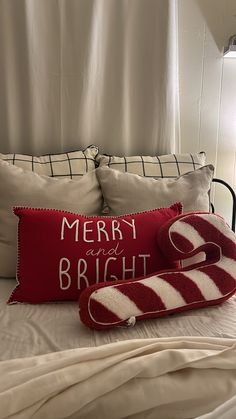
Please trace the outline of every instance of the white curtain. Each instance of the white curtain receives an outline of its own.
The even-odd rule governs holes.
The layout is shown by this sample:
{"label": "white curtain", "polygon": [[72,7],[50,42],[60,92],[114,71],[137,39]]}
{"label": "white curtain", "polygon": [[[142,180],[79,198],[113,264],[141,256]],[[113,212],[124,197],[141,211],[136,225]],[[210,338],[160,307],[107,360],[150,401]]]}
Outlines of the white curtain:
{"label": "white curtain", "polygon": [[51,152],[58,152],[80,148],[92,144],[99,144],[101,152],[113,154],[153,154],[157,153],[162,154],[178,150],[178,94],[176,0],[1,0],[0,5],[0,153],[14,152],[39,154]]}

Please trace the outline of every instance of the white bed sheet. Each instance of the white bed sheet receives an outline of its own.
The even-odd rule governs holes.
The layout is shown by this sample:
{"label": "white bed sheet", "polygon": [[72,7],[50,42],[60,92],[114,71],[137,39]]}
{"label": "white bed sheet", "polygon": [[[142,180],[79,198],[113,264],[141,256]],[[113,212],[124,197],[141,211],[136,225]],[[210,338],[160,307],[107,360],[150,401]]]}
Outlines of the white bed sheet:
{"label": "white bed sheet", "polygon": [[162,318],[137,322],[134,328],[118,328],[105,331],[95,331],[86,327],[80,322],[77,303],[55,303],[35,305],[23,304],[7,305],[6,301],[16,283],[15,280],[0,279],[0,360],[10,359],[30,356],[79,347],[92,347],[113,342],[131,339],[186,336],[199,336],[229,338],[236,338],[236,296],[232,297],[226,302],[218,306],[195,310]]}

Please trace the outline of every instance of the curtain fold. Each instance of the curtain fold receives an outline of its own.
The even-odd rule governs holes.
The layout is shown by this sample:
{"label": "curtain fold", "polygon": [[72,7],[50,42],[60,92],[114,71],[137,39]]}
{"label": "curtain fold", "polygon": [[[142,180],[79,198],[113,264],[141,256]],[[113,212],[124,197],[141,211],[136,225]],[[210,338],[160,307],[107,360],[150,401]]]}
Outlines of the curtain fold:
{"label": "curtain fold", "polygon": [[1,0],[0,5],[0,151],[4,153],[13,152],[41,154],[51,152],[61,152],[84,147],[92,143],[100,146],[100,151],[112,154],[161,154],[178,151],[178,84],[177,41],[177,0]]}

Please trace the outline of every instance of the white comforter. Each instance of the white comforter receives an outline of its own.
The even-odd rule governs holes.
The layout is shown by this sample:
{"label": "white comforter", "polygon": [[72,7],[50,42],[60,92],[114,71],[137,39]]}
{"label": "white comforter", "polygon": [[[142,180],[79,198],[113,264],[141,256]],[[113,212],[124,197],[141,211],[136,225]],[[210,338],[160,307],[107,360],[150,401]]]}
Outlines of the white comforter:
{"label": "white comforter", "polygon": [[0,418],[37,419],[114,419],[118,418],[141,419],[188,419],[208,414],[201,419],[236,419],[235,398],[229,399],[236,395],[236,298],[234,297],[222,305],[159,319],[140,322],[133,328],[97,332],[88,329],[79,322],[77,303],[66,304],[22,305],[7,306],[5,302],[15,281],[0,280]]}
{"label": "white comforter", "polygon": [[80,348],[27,358],[0,362],[0,418],[35,419],[59,419],[63,418],[78,419],[116,419],[120,418],[145,419],[157,419],[193,418],[210,411],[236,394],[236,340],[211,338],[170,338],[123,341],[94,348]]}
{"label": "white comforter", "polygon": [[77,303],[31,305],[27,304],[6,305],[5,302],[16,281],[0,279],[0,360],[4,360],[22,357],[26,357],[70,349],[88,347],[94,347],[119,341],[134,339],[142,339],[185,336],[203,336],[236,339],[236,296],[231,298],[224,304],[199,310],[193,310],[184,313],[151,320],[137,322],[134,328],[116,328],[105,331],[94,331],[87,328],[80,322]]}
{"label": "white comforter", "polygon": [[204,415],[199,416],[197,419],[235,419],[236,417],[236,394],[235,396],[228,400],[226,402],[219,406],[211,412]]}

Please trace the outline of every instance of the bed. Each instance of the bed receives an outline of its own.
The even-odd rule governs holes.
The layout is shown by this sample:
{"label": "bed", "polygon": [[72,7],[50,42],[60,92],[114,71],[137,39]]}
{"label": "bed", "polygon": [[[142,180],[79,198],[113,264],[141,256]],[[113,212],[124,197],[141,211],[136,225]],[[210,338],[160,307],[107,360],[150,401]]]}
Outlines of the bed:
{"label": "bed", "polygon": [[28,304],[8,306],[5,303],[16,283],[15,280],[1,279],[0,286],[1,303],[0,308],[0,316],[1,328],[0,332],[1,348],[1,359],[5,360],[20,357],[25,357],[69,349],[93,347],[116,342],[122,340],[185,336],[211,337],[236,339],[236,296],[230,299],[222,305],[189,312],[161,318],[157,321],[153,319],[140,322],[133,328],[127,328],[111,329],[104,332],[88,329],[78,320],[78,303],[46,304],[33,306]]}
{"label": "bed", "polygon": [[[231,418],[236,416],[234,398],[236,391],[236,295],[219,305],[179,313],[156,319],[141,320],[133,327],[118,327],[100,331],[89,329],[79,319],[78,302],[44,302],[40,304],[19,304],[7,305],[6,302],[16,285],[16,279],[1,277],[0,285],[0,418],[57,418],[128,418],[142,419],[146,418],[175,419],[196,418],[209,413],[209,418],[223,418],[225,413]],[[114,211],[114,201],[110,190],[106,190],[105,200]]]}

